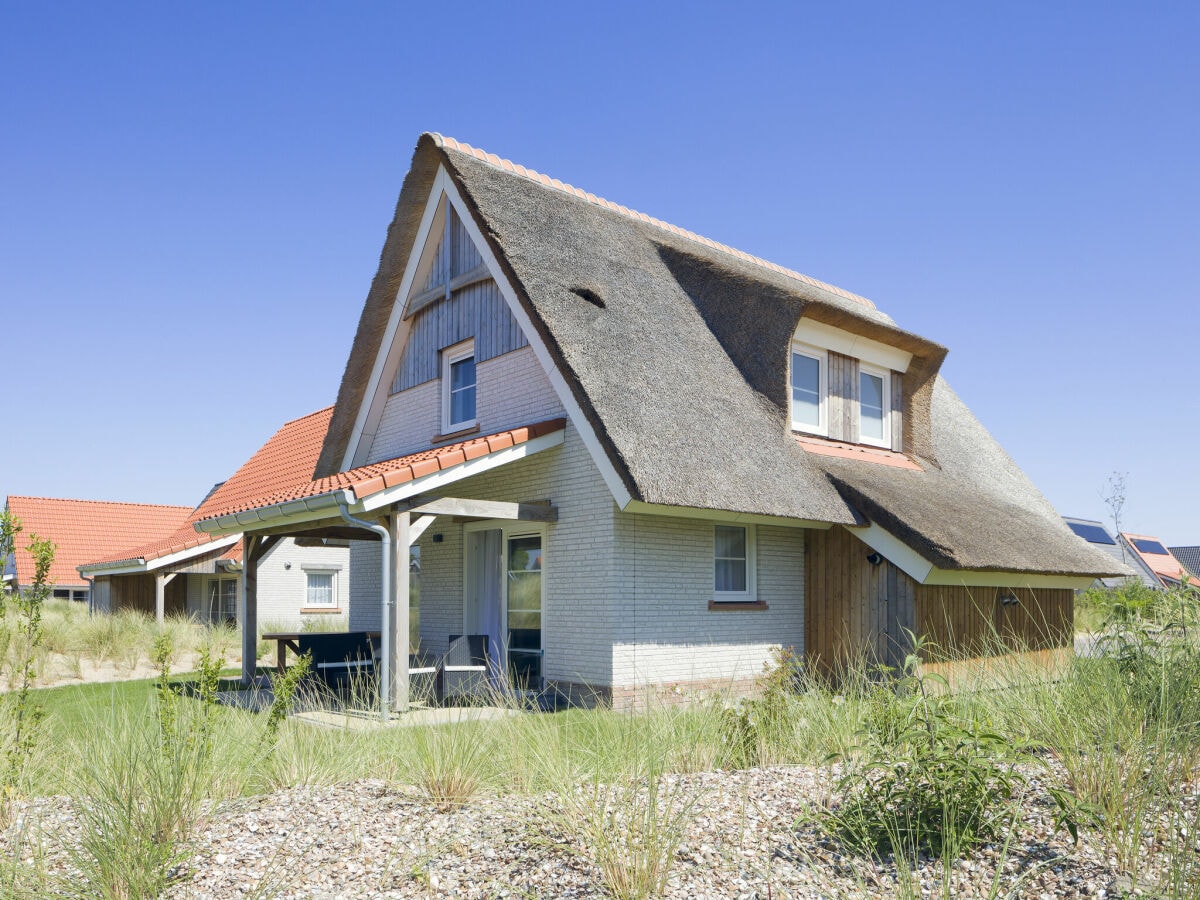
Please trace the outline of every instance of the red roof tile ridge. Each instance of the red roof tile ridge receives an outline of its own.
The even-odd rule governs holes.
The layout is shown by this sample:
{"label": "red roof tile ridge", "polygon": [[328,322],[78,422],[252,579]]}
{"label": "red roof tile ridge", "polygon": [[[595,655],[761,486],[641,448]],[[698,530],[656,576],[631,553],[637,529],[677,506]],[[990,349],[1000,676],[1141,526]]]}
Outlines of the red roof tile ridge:
{"label": "red roof tile ridge", "polygon": [[733,256],[743,261],[756,265],[875,309],[875,305],[871,300],[836,286],[705,237],[693,232],[625,207],[529,169],[455,139],[434,132],[429,135],[439,146],[464,153],[495,167],[610,210],[631,219],[646,223],[681,237]]}
{"label": "red roof tile ridge", "polygon": [[26,500],[78,504],[94,504],[110,506],[122,506],[146,509],[163,509],[189,511],[194,507],[184,505],[143,503],[128,501],[117,501],[52,497],[32,495],[8,495],[6,500]]}

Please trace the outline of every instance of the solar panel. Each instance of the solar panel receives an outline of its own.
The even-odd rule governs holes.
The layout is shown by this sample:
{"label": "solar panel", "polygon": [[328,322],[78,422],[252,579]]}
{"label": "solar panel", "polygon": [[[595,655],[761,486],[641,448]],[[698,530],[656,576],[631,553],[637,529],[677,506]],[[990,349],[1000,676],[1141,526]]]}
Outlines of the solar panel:
{"label": "solar panel", "polygon": [[1088,542],[1096,544],[1106,544],[1111,545],[1116,544],[1114,540],[1106,531],[1102,526],[1084,523],[1068,522],[1069,526],[1073,532]]}
{"label": "solar panel", "polygon": [[1152,540],[1139,540],[1132,541],[1136,548],[1143,553],[1158,555],[1166,555],[1169,553],[1160,542]]}

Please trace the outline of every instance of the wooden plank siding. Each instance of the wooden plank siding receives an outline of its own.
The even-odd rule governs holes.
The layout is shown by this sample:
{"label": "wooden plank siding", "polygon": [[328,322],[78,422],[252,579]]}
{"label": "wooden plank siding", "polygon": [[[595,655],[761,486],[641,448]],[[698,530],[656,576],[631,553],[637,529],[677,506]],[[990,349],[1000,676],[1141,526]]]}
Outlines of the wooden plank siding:
{"label": "wooden plank siding", "polygon": [[[897,669],[911,648],[907,630],[925,637],[929,643],[924,659],[981,657],[1010,651],[1043,651],[1070,646],[1073,636],[1073,592],[1069,589],[1022,589],[921,585],[885,559],[878,567],[867,560],[873,550],[844,527],[836,526],[826,531],[809,530],[806,535],[805,657],[818,672],[830,674],[850,663],[884,664]],[[1015,605],[1001,602],[1005,596],[1017,597]]]}
{"label": "wooden plank siding", "polygon": [[903,426],[904,418],[903,412],[904,404],[904,376],[901,372],[891,371],[891,398],[890,402],[891,436],[891,449],[897,452],[903,452],[904,430]]}
{"label": "wooden plank siding", "polygon": [[[110,580],[110,610],[114,612],[124,609],[136,610],[152,616],[155,614],[155,574],[113,575]],[[181,575],[173,579],[165,587],[165,611],[167,615],[183,615],[186,611],[186,576]]]}
{"label": "wooden plank siding", "polygon": [[829,435],[831,439],[849,442],[859,442],[858,387],[859,361],[854,358],[830,351],[828,355],[828,377],[829,381],[828,402],[828,413]]}

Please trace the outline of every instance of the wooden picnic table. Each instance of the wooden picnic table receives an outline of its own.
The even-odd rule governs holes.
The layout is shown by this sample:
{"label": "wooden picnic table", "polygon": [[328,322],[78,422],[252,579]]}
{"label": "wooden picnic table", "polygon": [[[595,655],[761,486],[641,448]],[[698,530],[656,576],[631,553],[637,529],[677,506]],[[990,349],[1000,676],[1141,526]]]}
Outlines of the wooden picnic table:
{"label": "wooden picnic table", "polygon": [[[300,653],[298,642],[301,634],[314,634],[318,632],[293,632],[279,632],[263,633],[261,637],[265,640],[272,640],[277,642],[276,668],[281,674],[286,668],[286,656],[289,649],[296,654]],[[340,634],[351,634],[363,636],[376,641],[380,638],[380,631],[360,631],[358,632],[344,632]]]}

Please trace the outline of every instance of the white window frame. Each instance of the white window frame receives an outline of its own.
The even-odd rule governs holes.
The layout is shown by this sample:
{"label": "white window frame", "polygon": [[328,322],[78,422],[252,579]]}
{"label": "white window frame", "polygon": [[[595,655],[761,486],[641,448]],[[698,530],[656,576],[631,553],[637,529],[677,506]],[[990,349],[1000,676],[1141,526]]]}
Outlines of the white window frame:
{"label": "white window frame", "polygon": [[[828,398],[829,394],[828,373],[828,351],[808,344],[793,341],[788,359],[788,388],[789,414],[792,430],[801,432],[828,436]],[[792,353],[818,361],[818,423],[815,427],[809,424],[796,421],[793,404],[794,376],[792,369]]]}
{"label": "white window frame", "polygon": [[[305,580],[303,608],[307,610],[319,609],[323,610],[340,609],[338,593],[338,570],[334,568],[304,567],[303,572]],[[330,583],[331,589],[330,593],[331,603],[311,603],[310,585],[309,578],[314,575],[321,576],[326,575],[330,576]]]}
{"label": "white window frame", "polygon": [[442,430],[445,435],[471,428],[478,424],[479,378],[479,360],[475,358],[475,390],[476,414],[473,418],[459,422],[451,422],[451,366],[455,363],[475,356],[474,339],[465,341],[442,350],[441,378],[442,384]]}
{"label": "white window frame", "polygon": [[[711,534],[712,574],[713,597],[715,602],[746,603],[756,602],[757,598],[756,572],[757,568],[756,545],[756,529],[754,525],[736,522],[714,522]],[[746,568],[746,589],[742,591],[717,591],[716,586],[716,527],[739,528],[745,530]]]}
{"label": "white window frame", "polygon": [[[859,368],[858,403],[859,443],[890,449],[892,433],[891,408],[891,374],[889,370],[860,361]],[[882,439],[869,438],[863,432],[862,426],[863,418],[863,410],[861,394],[861,377],[864,374],[881,378],[882,384]]]}

